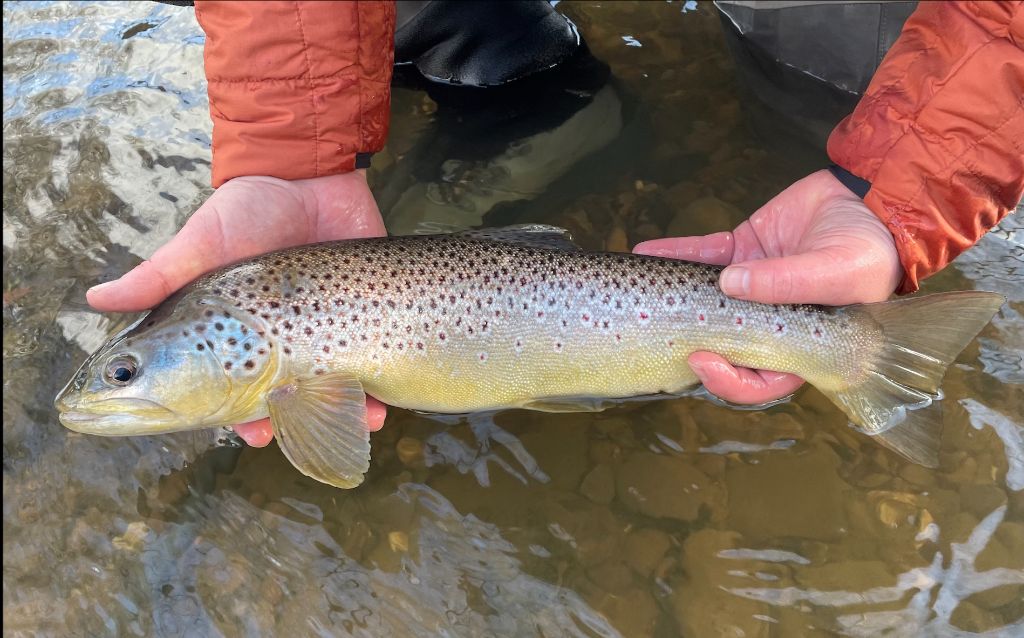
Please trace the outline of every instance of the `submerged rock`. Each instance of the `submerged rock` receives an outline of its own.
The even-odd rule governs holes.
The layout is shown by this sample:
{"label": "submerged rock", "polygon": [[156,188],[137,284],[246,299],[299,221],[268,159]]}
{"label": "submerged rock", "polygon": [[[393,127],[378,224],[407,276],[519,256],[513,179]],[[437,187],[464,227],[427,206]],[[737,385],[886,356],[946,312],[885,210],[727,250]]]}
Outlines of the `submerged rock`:
{"label": "submerged rock", "polygon": [[630,510],[656,518],[669,518],[687,522],[697,520],[703,506],[720,511],[724,506],[724,494],[720,486],[716,485],[704,474],[682,458],[665,455],[642,452],[629,456],[618,469],[616,476],[617,493],[620,501]]}
{"label": "submerged rock", "polygon": [[672,543],[670,536],[664,532],[655,529],[643,528],[631,532],[626,538],[624,548],[625,560],[641,577],[648,578],[652,577],[657,567],[671,547]]}
{"label": "submerged rock", "polygon": [[598,504],[608,504],[614,499],[615,493],[615,478],[614,473],[609,465],[605,464],[599,464],[592,469],[584,478],[580,488],[580,492],[589,499]]}
{"label": "submerged rock", "polygon": [[830,448],[822,446],[803,454],[768,454],[760,456],[757,464],[743,465],[731,469],[726,476],[731,505],[728,518],[729,526],[751,539],[766,539],[784,537],[796,537],[820,540],[834,540],[842,537],[847,524],[844,503],[851,488],[836,474],[841,461]]}
{"label": "submerged rock", "polygon": [[729,588],[738,584],[737,579],[729,574],[729,567],[719,558],[721,551],[740,547],[742,538],[736,533],[710,529],[704,529],[693,534],[684,542],[682,550],[684,579],[674,585],[670,602],[681,636],[707,637],[766,638],[772,635],[775,629],[772,606],[730,592]]}
{"label": "submerged rock", "polygon": [[742,217],[740,210],[735,206],[713,196],[707,196],[691,201],[677,213],[668,226],[667,231],[668,236],[679,236],[727,230],[731,230]]}

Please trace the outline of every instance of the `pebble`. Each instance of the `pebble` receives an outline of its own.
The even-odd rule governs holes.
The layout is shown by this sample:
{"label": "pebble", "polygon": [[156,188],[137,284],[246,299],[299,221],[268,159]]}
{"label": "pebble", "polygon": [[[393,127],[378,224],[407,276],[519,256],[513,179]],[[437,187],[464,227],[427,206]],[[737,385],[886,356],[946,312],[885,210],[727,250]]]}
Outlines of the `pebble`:
{"label": "pebble", "polygon": [[683,544],[681,555],[683,559],[682,570],[687,576],[674,586],[669,601],[681,635],[747,638],[767,638],[774,633],[774,623],[762,619],[771,617],[773,608],[767,604],[739,596],[727,590],[737,584],[727,571],[735,568],[734,562],[720,559],[720,551],[740,546],[742,539],[737,533],[711,529],[702,529],[689,536]]}
{"label": "pebble", "polygon": [[728,519],[730,527],[753,539],[767,539],[788,536],[819,540],[833,540],[841,538],[848,522],[843,502],[849,498],[850,488],[836,473],[841,461],[831,448],[822,446],[801,455],[787,454],[760,454],[758,463],[731,468],[726,478],[731,503],[736,504],[729,509]]}
{"label": "pebble", "polygon": [[794,579],[804,588],[821,591],[848,591],[861,592],[874,588],[889,587],[895,583],[896,579],[885,562],[878,560],[842,560],[819,565],[805,565],[794,571]]}
{"label": "pebble", "polygon": [[400,531],[391,531],[387,536],[389,545],[392,551],[397,552],[404,553],[408,552],[409,546],[409,538],[407,533]]}
{"label": "pebble", "polygon": [[623,561],[614,558],[587,569],[587,576],[606,591],[617,594],[625,593],[634,586],[632,571]]}
{"label": "pebble", "polygon": [[900,476],[905,480],[912,484],[919,486],[926,486],[935,484],[935,473],[928,469],[915,463],[907,463],[900,471]]}
{"label": "pebble", "polygon": [[624,548],[625,560],[639,575],[645,578],[651,578],[656,567],[673,544],[669,535],[659,530],[648,528],[641,528],[630,533],[626,538]]}
{"label": "pebble", "polygon": [[737,207],[714,196],[706,196],[691,201],[682,207],[669,223],[666,231],[668,236],[682,236],[728,230],[734,227],[742,216],[740,211]]}
{"label": "pebble", "polygon": [[138,552],[143,548],[146,538],[150,532],[149,526],[139,520],[128,524],[124,533],[112,540],[113,546],[120,550]]}
{"label": "pebble", "polygon": [[396,443],[396,454],[403,465],[413,468],[419,468],[424,466],[424,460],[425,456],[424,449],[424,444],[421,440],[411,437],[403,437]]}
{"label": "pebble", "polygon": [[628,509],[654,518],[668,518],[689,522],[697,519],[704,506],[720,511],[724,506],[724,495],[720,487],[716,485],[704,474],[683,459],[667,455],[648,453],[634,453],[625,460],[616,472],[617,497]]}
{"label": "pebble", "polygon": [[1003,626],[1004,622],[998,614],[983,609],[967,600],[960,602],[951,615],[950,624],[965,631],[973,633],[982,633],[994,628]]}
{"label": "pebble", "polygon": [[615,477],[612,468],[608,465],[603,463],[594,467],[584,478],[580,486],[580,493],[595,503],[603,505],[609,504],[614,498],[615,494]]}
{"label": "pebble", "polygon": [[997,508],[1006,503],[1007,499],[1006,493],[997,486],[989,484],[968,484],[962,486],[960,490],[960,502],[963,508],[981,518],[987,515]]}
{"label": "pebble", "polygon": [[609,252],[629,252],[630,249],[626,232],[622,225],[617,223],[611,230],[605,240],[605,250]]}
{"label": "pebble", "polygon": [[597,600],[590,601],[592,607],[606,617],[613,620],[614,627],[624,636],[654,636],[659,616],[659,608],[652,595],[646,590],[639,588],[632,588],[617,594],[608,594]]}

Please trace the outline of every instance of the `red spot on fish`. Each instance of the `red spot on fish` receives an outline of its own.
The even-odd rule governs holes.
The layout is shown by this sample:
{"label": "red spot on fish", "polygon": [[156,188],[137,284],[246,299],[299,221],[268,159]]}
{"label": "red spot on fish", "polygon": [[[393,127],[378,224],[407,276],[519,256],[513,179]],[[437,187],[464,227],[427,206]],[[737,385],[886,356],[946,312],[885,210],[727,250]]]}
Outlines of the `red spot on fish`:
{"label": "red spot on fish", "polygon": [[743,325],[743,321],[742,317],[737,316],[736,319],[736,325]]}
{"label": "red spot on fish", "polygon": [[644,312],[641,312],[640,311],[639,316],[641,320],[645,320],[649,319],[649,317],[648,313]]}
{"label": "red spot on fish", "polygon": [[703,322],[705,321],[705,317],[703,314],[699,314],[698,319],[699,321]]}

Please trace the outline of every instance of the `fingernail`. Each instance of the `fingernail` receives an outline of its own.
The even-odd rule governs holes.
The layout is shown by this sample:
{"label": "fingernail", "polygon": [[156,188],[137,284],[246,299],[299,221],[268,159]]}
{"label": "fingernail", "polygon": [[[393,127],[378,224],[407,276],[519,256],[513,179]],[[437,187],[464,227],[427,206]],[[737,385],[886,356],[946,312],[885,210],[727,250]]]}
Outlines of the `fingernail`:
{"label": "fingernail", "polygon": [[706,366],[703,364],[690,361],[689,365],[694,373],[698,376],[702,383],[706,376]]}
{"label": "fingernail", "polygon": [[117,281],[115,280],[102,283],[89,288],[87,292],[99,292],[104,289],[109,287]]}
{"label": "fingernail", "polygon": [[725,269],[721,275],[719,284],[724,293],[731,296],[744,296],[750,293],[750,274],[747,268],[733,266]]}

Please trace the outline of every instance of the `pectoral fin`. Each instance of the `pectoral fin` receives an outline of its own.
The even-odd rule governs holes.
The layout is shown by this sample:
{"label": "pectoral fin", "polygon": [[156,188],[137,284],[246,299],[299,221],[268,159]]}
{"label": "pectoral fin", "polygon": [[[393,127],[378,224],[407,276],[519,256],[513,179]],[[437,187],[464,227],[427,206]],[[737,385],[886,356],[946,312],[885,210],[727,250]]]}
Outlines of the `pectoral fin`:
{"label": "pectoral fin", "polygon": [[290,380],[273,388],[267,396],[267,401],[272,425],[280,447],[291,463],[304,474],[316,480],[341,488],[353,488],[360,484],[369,466],[370,450],[368,425],[366,419],[365,394],[358,380],[342,374],[329,374],[320,376]]}

